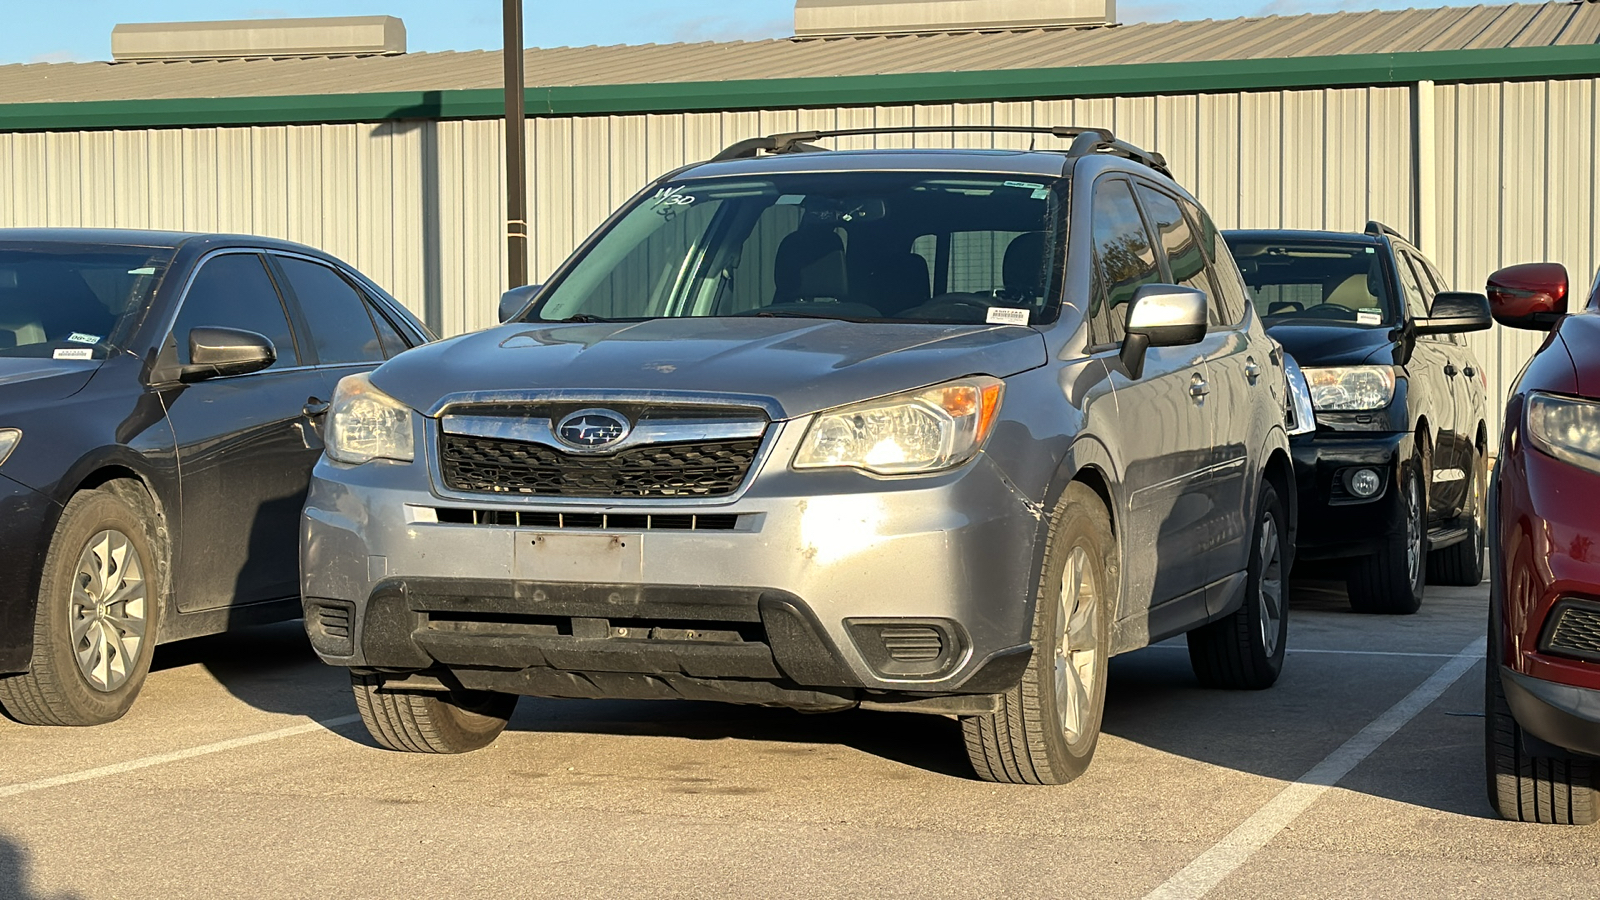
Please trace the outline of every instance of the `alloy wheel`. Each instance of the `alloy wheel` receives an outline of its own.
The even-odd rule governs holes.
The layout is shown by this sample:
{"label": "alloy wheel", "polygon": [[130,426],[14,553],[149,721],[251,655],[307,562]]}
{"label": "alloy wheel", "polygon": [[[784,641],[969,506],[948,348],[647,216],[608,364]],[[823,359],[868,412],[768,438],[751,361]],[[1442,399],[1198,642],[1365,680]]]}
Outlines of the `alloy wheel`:
{"label": "alloy wheel", "polygon": [[1267,656],[1272,657],[1276,652],[1280,634],[1283,611],[1283,593],[1281,544],[1275,517],[1268,516],[1263,526],[1259,547],[1261,566],[1258,596],[1260,611],[1259,619],[1262,636],[1262,646]]}
{"label": "alloy wheel", "polygon": [[81,553],[72,583],[69,620],[72,647],[78,666],[92,688],[109,693],[121,687],[132,675],[146,636],[149,602],[143,564],[135,547],[126,535],[114,529],[96,533]]}
{"label": "alloy wheel", "polygon": [[1408,481],[1406,492],[1406,555],[1408,575],[1413,586],[1417,585],[1420,580],[1424,554],[1422,518],[1423,514],[1417,477],[1413,475]]}
{"label": "alloy wheel", "polygon": [[1100,614],[1100,598],[1091,573],[1088,553],[1081,547],[1074,547],[1067,560],[1060,597],[1059,620],[1062,624],[1062,635],[1057,644],[1054,670],[1056,695],[1063,731],[1069,743],[1075,743],[1088,732],[1093,720],[1092,696],[1100,664],[1098,646],[1098,622]]}

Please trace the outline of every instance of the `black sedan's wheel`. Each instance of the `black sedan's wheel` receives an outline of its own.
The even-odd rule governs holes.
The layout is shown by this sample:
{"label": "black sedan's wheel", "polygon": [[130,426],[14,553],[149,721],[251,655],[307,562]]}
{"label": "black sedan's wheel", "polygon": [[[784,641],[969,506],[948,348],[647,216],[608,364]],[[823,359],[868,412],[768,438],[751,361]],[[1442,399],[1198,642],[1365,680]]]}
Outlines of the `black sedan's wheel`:
{"label": "black sedan's wheel", "polygon": [[82,726],[102,724],[120,718],[131,706],[150,668],[161,596],[159,572],[146,518],[121,497],[105,491],[87,491],[74,496],[64,510],[48,550],[34,625],[34,648],[29,672],[0,680],[0,704],[11,718],[24,724]]}
{"label": "black sedan's wheel", "polygon": [[1376,553],[1354,559],[1347,580],[1347,590],[1352,610],[1361,613],[1384,614],[1413,614],[1419,609],[1423,599],[1426,556],[1426,497],[1421,484],[1425,468],[1420,458],[1410,466],[1401,483],[1399,520],[1384,545]]}
{"label": "black sedan's wheel", "polygon": [[480,749],[492,743],[505,729],[518,699],[516,695],[491,692],[457,691],[446,693],[408,693],[383,691],[381,676],[351,673],[352,687],[358,710],[369,733],[379,745],[389,750],[424,753],[455,754]]}
{"label": "black sedan's wheel", "polygon": [[1430,583],[1449,586],[1476,586],[1482,582],[1485,568],[1485,523],[1486,493],[1488,480],[1486,454],[1475,450],[1472,469],[1469,475],[1471,479],[1467,515],[1468,537],[1463,541],[1430,553],[1428,557],[1428,575]]}
{"label": "black sedan's wheel", "polygon": [[1076,482],[1067,488],[1053,515],[1035,607],[1032,641],[1035,651],[1021,683],[1003,695],[999,712],[962,718],[967,753],[977,774],[983,780],[1019,784],[1064,784],[1083,774],[1092,759],[1101,727],[1108,667],[1110,622],[1118,586],[1107,565],[1118,560],[1107,508],[1090,488]]}
{"label": "black sedan's wheel", "polygon": [[1205,687],[1241,690],[1258,690],[1273,686],[1282,670],[1288,627],[1288,609],[1285,593],[1285,565],[1286,551],[1283,507],[1273,486],[1265,482],[1259,498],[1250,559],[1247,570],[1245,599],[1240,608],[1228,616],[1187,633],[1192,669]]}

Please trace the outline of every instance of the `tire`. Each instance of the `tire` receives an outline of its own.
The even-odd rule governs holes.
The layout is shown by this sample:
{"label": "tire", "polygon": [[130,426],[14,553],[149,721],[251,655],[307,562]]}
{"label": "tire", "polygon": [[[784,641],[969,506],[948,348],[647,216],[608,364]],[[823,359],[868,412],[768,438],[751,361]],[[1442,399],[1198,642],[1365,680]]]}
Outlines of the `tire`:
{"label": "tire", "polygon": [[381,676],[351,673],[354,697],[363,722],[374,740],[385,749],[407,752],[443,754],[463,753],[487,747],[504,731],[518,699],[517,695],[491,692],[407,693],[381,691]]}
{"label": "tire", "polygon": [[50,542],[42,576],[34,624],[32,661],[29,672],[0,679],[0,704],[11,719],[29,725],[84,726],[104,724],[120,718],[131,708],[149,670],[158,633],[165,567],[153,548],[154,511],[140,491],[89,490],[75,495],[65,507]]}
{"label": "tire", "polygon": [[1106,506],[1087,485],[1071,483],[1052,513],[1032,626],[1033,655],[1020,683],[1002,695],[998,712],[961,719],[967,752],[977,776],[986,781],[1017,784],[1066,784],[1085,772],[1092,759],[1102,723],[1109,655],[1110,620],[1116,607],[1118,552]]}
{"label": "tire", "polygon": [[1288,629],[1288,608],[1285,595],[1285,511],[1273,485],[1264,483],[1259,497],[1245,587],[1245,599],[1238,610],[1224,618],[1192,630],[1186,635],[1192,668],[1203,687],[1236,690],[1260,690],[1273,686],[1283,667]]}
{"label": "tire", "polygon": [[1487,460],[1485,454],[1475,448],[1471,479],[1468,519],[1468,537],[1463,541],[1430,553],[1428,557],[1428,583],[1447,586],[1476,586],[1483,581],[1485,566],[1485,500],[1487,485]]}
{"label": "tire", "polygon": [[[1503,691],[1498,654],[1492,647],[1486,666],[1485,689],[1485,741],[1488,801],[1504,819],[1543,824],[1590,825],[1600,819],[1600,795],[1596,779],[1600,772],[1599,761],[1575,755],[1544,756],[1529,753],[1529,740],[1512,715]],[[1498,632],[1491,628],[1490,645],[1498,644]]]}
{"label": "tire", "polygon": [[1401,519],[1391,531],[1388,541],[1375,553],[1354,559],[1346,581],[1350,607],[1358,613],[1373,614],[1408,615],[1417,612],[1423,600],[1426,566],[1427,504],[1422,478],[1425,467],[1419,457],[1405,474],[1401,494]]}

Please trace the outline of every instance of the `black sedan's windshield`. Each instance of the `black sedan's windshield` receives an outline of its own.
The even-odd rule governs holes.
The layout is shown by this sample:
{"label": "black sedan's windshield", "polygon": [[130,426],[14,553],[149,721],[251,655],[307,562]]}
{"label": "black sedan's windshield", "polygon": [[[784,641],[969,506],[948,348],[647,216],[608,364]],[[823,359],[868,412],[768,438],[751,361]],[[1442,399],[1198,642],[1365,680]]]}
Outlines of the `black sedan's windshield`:
{"label": "black sedan's windshield", "polygon": [[0,244],[0,357],[37,357],[65,359],[98,359],[121,340],[142,311],[173,253],[170,249],[69,244],[17,246]]}
{"label": "black sedan's windshield", "polygon": [[961,173],[831,173],[785,174],[762,178],[688,180],[663,186],[618,219],[525,317],[532,321],[624,320],[667,317],[762,316],[935,323],[1030,323],[1053,317],[1062,242],[1057,236],[1063,210],[1054,179]]}
{"label": "black sedan's windshield", "polygon": [[1375,327],[1395,324],[1400,319],[1376,245],[1362,243],[1319,241],[1262,242],[1231,236],[1228,243],[1250,290],[1258,314],[1270,324],[1291,320],[1295,324],[1324,323]]}

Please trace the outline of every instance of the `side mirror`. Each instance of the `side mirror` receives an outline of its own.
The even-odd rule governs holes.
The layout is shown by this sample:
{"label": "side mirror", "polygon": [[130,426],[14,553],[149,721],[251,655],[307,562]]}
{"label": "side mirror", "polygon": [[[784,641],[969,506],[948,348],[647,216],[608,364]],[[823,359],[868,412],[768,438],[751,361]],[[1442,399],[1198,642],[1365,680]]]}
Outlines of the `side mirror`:
{"label": "side mirror", "polygon": [[1129,304],[1125,332],[1120,358],[1129,377],[1136,380],[1141,377],[1147,350],[1152,347],[1180,346],[1198,343],[1206,334],[1208,317],[1206,292],[1180,286],[1154,284],[1141,287]]}
{"label": "side mirror", "polygon": [[1418,335],[1459,333],[1489,329],[1493,325],[1488,298],[1481,294],[1466,292],[1442,292],[1436,295],[1428,318],[1415,320],[1415,330]]}
{"label": "side mirror", "polygon": [[502,294],[499,302],[498,311],[499,322],[505,323],[531,303],[541,289],[543,285],[525,285],[510,289]]}
{"label": "side mirror", "polygon": [[1488,301],[1495,320],[1509,328],[1548,331],[1568,312],[1569,275],[1563,265],[1556,263],[1534,263],[1518,265],[1499,270],[1489,277],[1487,285]]}
{"label": "side mirror", "polygon": [[180,370],[180,380],[187,382],[201,381],[211,378],[247,374],[265,369],[273,364],[277,358],[275,347],[267,337],[257,333],[238,329],[219,327],[196,327],[188,333],[190,363]]}

